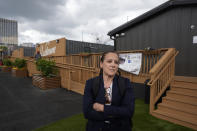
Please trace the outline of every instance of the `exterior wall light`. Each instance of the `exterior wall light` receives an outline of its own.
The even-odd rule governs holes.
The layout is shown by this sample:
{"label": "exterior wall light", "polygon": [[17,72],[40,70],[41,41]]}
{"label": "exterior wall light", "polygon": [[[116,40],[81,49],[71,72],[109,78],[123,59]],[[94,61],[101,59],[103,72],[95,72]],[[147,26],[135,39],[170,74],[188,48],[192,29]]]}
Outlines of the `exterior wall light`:
{"label": "exterior wall light", "polygon": [[119,34],[116,34],[116,37],[119,37]]}
{"label": "exterior wall light", "polygon": [[125,36],[125,33],[122,33],[119,35],[124,36]]}
{"label": "exterior wall light", "polygon": [[191,25],[190,27],[191,29],[195,29],[195,25]]}
{"label": "exterior wall light", "polygon": [[111,36],[111,39],[114,40],[116,38],[113,36]]}

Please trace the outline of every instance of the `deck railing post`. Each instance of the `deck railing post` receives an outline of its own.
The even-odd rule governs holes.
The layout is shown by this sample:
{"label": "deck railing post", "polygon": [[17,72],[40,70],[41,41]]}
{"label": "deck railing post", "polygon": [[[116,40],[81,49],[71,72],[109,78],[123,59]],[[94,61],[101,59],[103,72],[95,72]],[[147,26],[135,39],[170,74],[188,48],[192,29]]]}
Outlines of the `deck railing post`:
{"label": "deck railing post", "polygon": [[155,86],[152,86],[150,89],[150,105],[149,109],[151,111],[149,111],[151,115],[154,110],[154,98]]}
{"label": "deck railing post", "polygon": [[68,86],[68,90],[71,90],[71,70],[69,68],[69,77]]}

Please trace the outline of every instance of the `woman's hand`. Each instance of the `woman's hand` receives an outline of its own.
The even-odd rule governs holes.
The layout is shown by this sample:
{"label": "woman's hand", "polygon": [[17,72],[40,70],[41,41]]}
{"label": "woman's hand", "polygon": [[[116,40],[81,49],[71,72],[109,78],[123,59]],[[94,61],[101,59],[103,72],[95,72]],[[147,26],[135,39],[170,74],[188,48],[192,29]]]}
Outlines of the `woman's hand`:
{"label": "woman's hand", "polygon": [[104,111],[104,105],[103,104],[95,103],[93,105],[93,109],[97,111],[102,112]]}

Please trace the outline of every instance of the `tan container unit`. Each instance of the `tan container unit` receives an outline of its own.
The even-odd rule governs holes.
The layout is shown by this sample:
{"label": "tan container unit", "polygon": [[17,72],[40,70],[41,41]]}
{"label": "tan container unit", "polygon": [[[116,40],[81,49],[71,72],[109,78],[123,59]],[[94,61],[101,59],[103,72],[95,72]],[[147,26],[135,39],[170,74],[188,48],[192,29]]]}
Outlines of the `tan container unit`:
{"label": "tan container unit", "polygon": [[24,49],[23,48],[19,48],[19,49],[14,50],[12,54],[12,57],[21,58],[25,57],[24,56]]}
{"label": "tan container unit", "polygon": [[40,43],[41,44],[37,45],[36,50],[37,51],[35,52],[40,51],[40,54],[43,56],[65,56],[66,54],[66,39],[64,38],[59,38],[61,39],[53,40],[48,42]]}
{"label": "tan container unit", "polygon": [[101,44],[96,43],[84,42],[79,41],[69,40],[65,38],[62,38],[58,39],[47,42],[40,43],[36,48],[36,52],[39,50],[42,56],[63,56],[76,54],[85,53],[97,53],[102,52],[111,51],[113,50],[113,46]]}

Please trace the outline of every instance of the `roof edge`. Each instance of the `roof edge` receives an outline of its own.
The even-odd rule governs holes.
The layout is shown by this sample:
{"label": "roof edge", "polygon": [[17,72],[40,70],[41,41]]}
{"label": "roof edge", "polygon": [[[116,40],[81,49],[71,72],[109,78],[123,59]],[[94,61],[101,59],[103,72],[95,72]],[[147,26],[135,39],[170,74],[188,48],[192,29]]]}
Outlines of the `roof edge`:
{"label": "roof edge", "polygon": [[149,18],[150,17],[156,14],[161,12],[170,7],[181,5],[186,5],[197,4],[197,0],[170,0],[166,2],[165,2],[162,4],[150,10],[135,18],[123,24],[108,32],[107,35],[112,36],[116,34],[116,33],[121,31],[127,28],[128,27],[129,27],[142,21]]}

